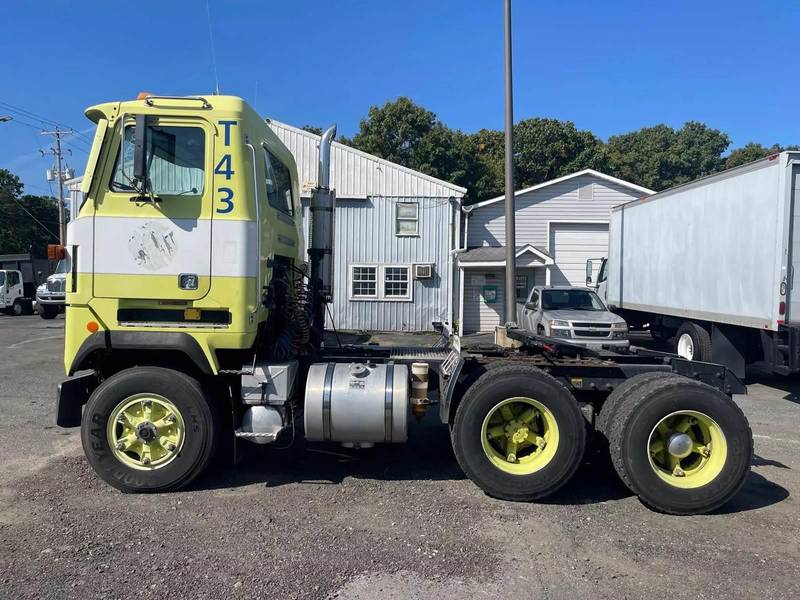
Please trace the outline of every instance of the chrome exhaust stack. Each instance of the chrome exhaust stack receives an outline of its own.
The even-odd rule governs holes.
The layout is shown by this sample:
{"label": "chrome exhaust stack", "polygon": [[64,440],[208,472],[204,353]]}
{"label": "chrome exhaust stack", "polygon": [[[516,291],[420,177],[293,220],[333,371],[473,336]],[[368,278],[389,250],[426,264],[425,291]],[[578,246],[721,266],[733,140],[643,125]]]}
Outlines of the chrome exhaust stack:
{"label": "chrome exhaust stack", "polygon": [[325,324],[325,306],[332,301],[333,279],[333,254],[335,191],[330,189],[331,146],[336,134],[336,128],[334,124],[324,132],[321,138],[319,148],[319,161],[317,186],[313,189],[310,204],[310,236],[308,253],[310,261],[310,284],[313,294],[313,327],[321,342]]}

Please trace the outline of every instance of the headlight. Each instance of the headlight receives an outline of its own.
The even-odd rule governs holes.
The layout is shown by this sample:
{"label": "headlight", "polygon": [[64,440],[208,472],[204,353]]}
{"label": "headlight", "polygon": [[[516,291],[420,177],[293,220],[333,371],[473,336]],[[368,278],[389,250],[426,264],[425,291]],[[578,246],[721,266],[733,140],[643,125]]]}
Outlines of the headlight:
{"label": "headlight", "polygon": [[615,331],[613,332],[612,333],[612,339],[626,339],[627,337],[627,332],[625,331]]}
{"label": "headlight", "polygon": [[551,337],[559,337],[570,338],[571,336],[570,329],[560,328],[562,329],[551,329]]}
{"label": "headlight", "polygon": [[570,327],[570,323],[568,321],[558,320],[549,320],[548,323],[551,328],[556,327]]}
{"label": "headlight", "polygon": [[613,323],[612,325],[612,329],[615,330],[622,330],[627,331],[628,329],[628,325],[624,322],[620,322],[622,323]]}

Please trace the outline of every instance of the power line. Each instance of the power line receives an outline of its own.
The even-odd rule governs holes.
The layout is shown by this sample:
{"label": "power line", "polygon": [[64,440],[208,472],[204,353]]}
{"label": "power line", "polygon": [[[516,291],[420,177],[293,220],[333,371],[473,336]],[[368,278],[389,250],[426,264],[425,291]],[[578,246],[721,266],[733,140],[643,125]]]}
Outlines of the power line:
{"label": "power line", "polygon": [[51,231],[40,221],[22,205],[22,203],[12,196],[11,199],[22,208],[22,210],[26,213],[43,229],[55,239],[58,239],[58,236]]}

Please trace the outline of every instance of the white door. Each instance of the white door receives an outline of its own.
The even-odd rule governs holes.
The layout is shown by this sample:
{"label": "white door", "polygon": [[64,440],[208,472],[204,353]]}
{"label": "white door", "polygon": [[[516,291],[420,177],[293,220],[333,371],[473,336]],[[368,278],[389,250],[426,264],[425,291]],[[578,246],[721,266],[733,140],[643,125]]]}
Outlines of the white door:
{"label": "white door", "polygon": [[464,271],[463,326],[463,333],[490,332],[496,327],[502,323],[504,311],[504,271],[474,271],[467,269]]}
{"label": "white door", "polygon": [[[555,268],[551,268],[551,285],[562,285],[585,286],[586,276],[586,260],[608,256],[608,223],[550,223],[550,232],[549,249],[555,260]],[[598,275],[594,272],[593,279]],[[596,261],[598,269],[600,263]]]}

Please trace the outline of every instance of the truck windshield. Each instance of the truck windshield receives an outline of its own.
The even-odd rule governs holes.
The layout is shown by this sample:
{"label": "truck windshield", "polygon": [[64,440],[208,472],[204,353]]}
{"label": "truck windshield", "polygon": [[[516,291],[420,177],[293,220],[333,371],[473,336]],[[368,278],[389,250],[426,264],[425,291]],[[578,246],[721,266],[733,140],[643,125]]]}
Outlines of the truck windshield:
{"label": "truck windshield", "polygon": [[5,272],[0,271],[0,287],[5,285]]}
{"label": "truck windshield", "polygon": [[577,310],[600,311],[606,310],[599,298],[596,294],[588,290],[572,289],[565,289],[561,290],[544,290],[542,293],[542,306],[544,310]]}
{"label": "truck windshield", "polygon": [[68,273],[71,269],[71,262],[69,258],[63,259],[58,261],[57,265],[54,272],[56,274],[61,274]]}
{"label": "truck windshield", "polygon": [[[196,127],[157,126],[151,125],[147,127],[146,144],[146,156],[147,174],[153,195],[196,196],[203,194],[205,175],[205,137],[203,129]],[[121,149],[117,157],[111,184],[112,191],[120,192],[135,191],[133,178],[134,158],[134,127],[128,126],[125,130]]]}

